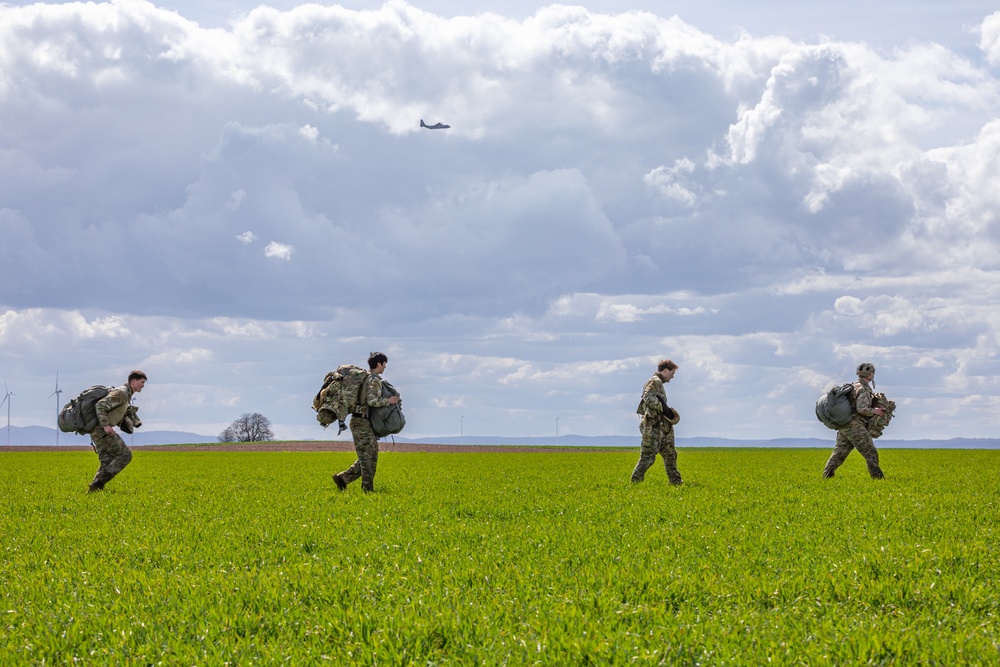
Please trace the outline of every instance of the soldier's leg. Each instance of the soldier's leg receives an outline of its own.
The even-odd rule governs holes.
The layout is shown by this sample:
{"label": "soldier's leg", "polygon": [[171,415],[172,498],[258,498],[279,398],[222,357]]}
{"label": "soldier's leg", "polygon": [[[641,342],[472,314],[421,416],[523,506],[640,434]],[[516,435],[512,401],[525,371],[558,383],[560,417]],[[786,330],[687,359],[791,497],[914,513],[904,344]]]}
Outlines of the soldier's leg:
{"label": "soldier's leg", "polygon": [[[357,479],[361,477],[361,464],[359,459],[356,459],[348,469],[342,472],[337,475],[345,485],[349,484]],[[355,445],[356,453],[358,450],[358,445],[355,441]]]}
{"label": "soldier's leg", "polygon": [[376,472],[378,455],[379,451],[377,438],[368,419],[360,418],[354,418],[351,423],[352,433],[354,434],[361,472],[362,489],[366,491],[372,491],[374,479]]}
{"label": "soldier's leg", "polygon": [[129,464],[132,459],[132,453],[120,436],[115,432],[108,434],[100,430],[100,436],[95,437],[96,433],[92,434],[92,441],[100,459],[101,464],[90,486],[91,491],[100,490]]}
{"label": "soldier's leg", "polygon": [[112,453],[103,451],[101,443],[105,435],[102,429],[99,433],[95,432],[91,434],[92,445],[99,458],[99,467],[87,490],[91,492],[103,490],[105,484],[110,478],[105,476],[105,470],[113,458]]}
{"label": "soldier's leg", "polygon": [[349,484],[361,477],[362,473],[361,452],[363,448],[364,438],[362,434],[363,430],[361,426],[362,418],[360,417],[351,416],[350,421],[350,427],[356,453],[358,457],[348,469],[334,476],[335,480],[339,477],[345,488]]}
{"label": "soldier's leg", "polygon": [[668,430],[660,436],[659,451],[663,459],[666,471],[670,484],[675,485],[681,485],[683,482],[676,464],[677,460],[677,455],[675,447],[675,438],[672,426],[669,426]]}
{"label": "soldier's leg", "polygon": [[865,459],[868,471],[872,479],[884,479],[884,474],[880,467],[878,452],[870,435],[866,430],[855,444],[856,448]]}
{"label": "soldier's leg", "polygon": [[640,431],[642,435],[640,457],[633,471],[631,478],[631,483],[643,482],[645,473],[654,463],[658,448],[653,435],[653,429],[645,427],[644,423],[640,423]]}
{"label": "soldier's leg", "polygon": [[835,472],[844,461],[853,448],[853,446],[842,429],[838,430],[835,447],[821,475],[825,478],[830,478],[834,477]]}
{"label": "soldier's leg", "polygon": [[108,436],[112,441],[111,447],[113,454],[111,461],[105,468],[105,474],[107,477],[107,481],[109,481],[121,472],[132,460],[132,453],[123,440],[116,432]]}
{"label": "soldier's leg", "polygon": [[379,450],[377,439],[373,437],[366,443],[364,453],[360,458],[362,469],[362,489],[369,492],[374,490],[373,482],[376,473]]}

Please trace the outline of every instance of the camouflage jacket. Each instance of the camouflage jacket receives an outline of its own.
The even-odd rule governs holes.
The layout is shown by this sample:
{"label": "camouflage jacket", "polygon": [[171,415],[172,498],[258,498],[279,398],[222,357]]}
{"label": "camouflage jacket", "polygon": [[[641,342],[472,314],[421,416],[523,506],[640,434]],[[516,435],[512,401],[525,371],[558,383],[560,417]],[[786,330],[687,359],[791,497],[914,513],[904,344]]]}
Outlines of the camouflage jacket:
{"label": "camouflage jacket", "polygon": [[367,407],[385,407],[389,405],[389,397],[382,397],[382,378],[372,370],[369,375],[366,381],[366,392],[365,401]]}
{"label": "camouflage jacket", "polygon": [[661,419],[664,414],[664,407],[667,403],[667,398],[665,393],[664,384],[659,374],[655,374],[644,384],[641,400],[637,410],[638,414],[642,415],[644,419],[657,420]]}
{"label": "camouflage jacket", "polygon": [[96,403],[95,408],[100,427],[109,426],[118,426],[126,415],[130,404],[133,393],[128,384],[111,389],[107,395]]}
{"label": "camouflage jacket", "polygon": [[873,403],[873,393],[868,383],[859,379],[852,384],[853,390],[851,397],[852,402],[855,408],[855,413],[853,418],[860,419],[863,423],[867,424],[868,420],[875,416],[874,410],[876,406]]}

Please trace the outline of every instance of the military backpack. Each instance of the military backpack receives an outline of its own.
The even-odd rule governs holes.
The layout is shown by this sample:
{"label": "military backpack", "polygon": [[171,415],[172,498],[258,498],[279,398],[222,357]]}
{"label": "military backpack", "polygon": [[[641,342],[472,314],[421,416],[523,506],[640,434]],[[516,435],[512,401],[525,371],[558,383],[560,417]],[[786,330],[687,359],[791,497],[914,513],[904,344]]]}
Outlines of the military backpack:
{"label": "military backpack", "polygon": [[[382,407],[369,407],[369,417],[375,434],[378,438],[399,433],[405,425],[405,419],[401,407],[401,400],[396,403]],[[399,392],[387,381],[382,380],[382,397],[387,398],[394,396],[399,396]]]}
{"label": "military backpack", "polygon": [[61,432],[73,432],[83,435],[89,434],[98,427],[99,421],[96,412],[96,403],[110,393],[110,388],[102,385],[95,385],[85,390],[62,408],[57,417],[57,425]]}
{"label": "military backpack", "polygon": [[818,420],[831,429],[837,430],[847,425],[853,416],[856,408],[853,403],[853,384],[848,383],[831,389],[820,396],[816,403],[815,412]]}
{"label": "military backpack", "polygon": [[884,393],[878,393],[873,395],[873,401],[872,406],[882,408],[884,412],[882,415],[875,415],[868,420],[868,430],[873,439],[877,439],[881,436],[893,417],[896,406],[895,402],[887,398]]}
{"label": "military backpack", "polygon": [[345,421],[348,415],[355,412],[367,413],[367,382],[370,372],[354,365],[346,364],[326,374],[322,385],[313,400],[312,408],[317,412],[317,420],[325,428],[335,421],[339,422],[338,435],[347,428]]}

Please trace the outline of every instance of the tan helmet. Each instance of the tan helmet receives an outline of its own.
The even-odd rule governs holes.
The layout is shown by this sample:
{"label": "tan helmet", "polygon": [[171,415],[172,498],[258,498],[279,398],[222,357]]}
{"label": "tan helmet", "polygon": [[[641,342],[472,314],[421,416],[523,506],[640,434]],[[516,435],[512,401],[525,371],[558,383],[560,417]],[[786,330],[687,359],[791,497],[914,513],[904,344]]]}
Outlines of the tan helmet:
{"label": "tan helmet", "polygon": [[875,367],[872,363],[868,362],[864,362],[859,364],[857,368],[857,374],[859,377],[862,376],[874,375],[875,371]]}

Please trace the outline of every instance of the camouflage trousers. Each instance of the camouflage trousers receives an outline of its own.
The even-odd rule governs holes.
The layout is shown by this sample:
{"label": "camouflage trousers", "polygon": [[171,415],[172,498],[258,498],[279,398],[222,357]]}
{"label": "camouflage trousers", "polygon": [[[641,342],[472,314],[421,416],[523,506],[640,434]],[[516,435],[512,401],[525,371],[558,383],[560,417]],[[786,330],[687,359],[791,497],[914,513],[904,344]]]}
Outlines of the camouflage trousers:
{"label": "camouflage trousers", "polygon": [[362,489],[369,491],[373,490],[373,483],[376,472],[379,450],[378,442],[369,419],[354,414],[349,423],[358,459],[346,470],[338,475],[347,485],[360,477],[362,481]]}
{"label": "camouflage trousers", "polygon": [[90,485],[91,489],[98,490],[103,489],[105,485],[126,467],[132,459],[132,453],[123,440],[117,432],[107,433],[100,427],[91,433],[92,445],[99,458],[100,466]]}
{"label": "camouflage trousers", "polygon": [[833,478],[837,468],[841,465],[852,450],[856,449],[865,459],[870,476],[874,479],[881,479],[885,476],[879,465],[879,456],[873,440],[866,426],[860,418],[854,418],[845,426],[838,430],[835,447],[822,473],[824,478]]}
{"label": "camouflage trousers", "polygon": [[673,426],[665,422],[648,424],[644,418],[640,423],[640,431],[642,435],[640,457],[631,476],[631,482],[643,482],[646,471],[654,464],[657,453],[662,457],[670,484],[677,485],[682,484],[682,479],[676,464],[677,458]]}

